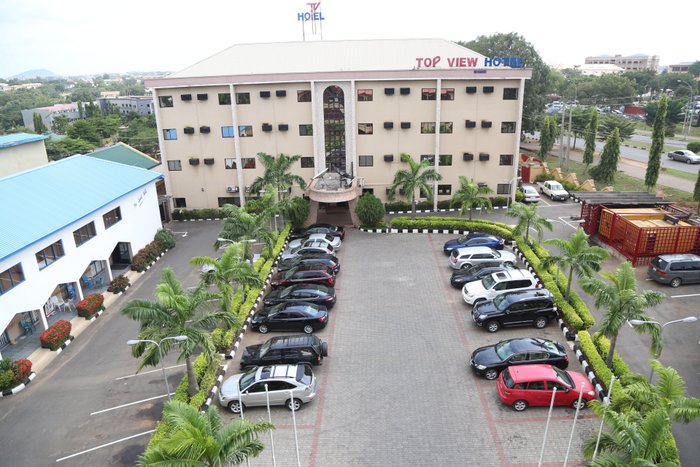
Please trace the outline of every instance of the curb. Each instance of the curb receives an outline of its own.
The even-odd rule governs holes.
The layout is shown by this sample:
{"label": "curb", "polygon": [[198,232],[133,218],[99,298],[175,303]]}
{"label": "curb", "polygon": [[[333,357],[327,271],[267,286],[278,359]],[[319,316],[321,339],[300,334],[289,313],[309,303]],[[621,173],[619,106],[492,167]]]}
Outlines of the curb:
{"label": "curb", "polygon": [[[458,208],[451,208],[449,209],[427,210],[416,210],[415,213],[435,213],[454,212],[458,212],[461,210]],[[393,215],[394,214],[412,214],[412,211],[387,211],[387,214]],[[493,206],[492,210],[504,209],[508,209],[508,206]],[[482,211],[482,208],[478,207],[473,209],[477,211]]]}
{"label": "curb", "polygon": [[147,268],[139,273],[142,274],[142,275],[152,267],[154,266],[156,262],[160,260],[169,250],[170,249],[166,249],[151,263],[146,267]]}
{"label": "curb", "polygon": [[23,383],[9,390],[2,391],[2,393],[0,393],[0,397],[7,397],[18,393],[25,389],[33,380],[36,376],[36,373],[32,372],[28,377],[28,379]]}
{"label": "curb", "polygon": [[358,230],[368,233],[418,233],[423,234],[427,233],[444,234],[460,235],[469,233],[469,230],[454,229],[456,230],[446,229],[371,229],[361,228]]}

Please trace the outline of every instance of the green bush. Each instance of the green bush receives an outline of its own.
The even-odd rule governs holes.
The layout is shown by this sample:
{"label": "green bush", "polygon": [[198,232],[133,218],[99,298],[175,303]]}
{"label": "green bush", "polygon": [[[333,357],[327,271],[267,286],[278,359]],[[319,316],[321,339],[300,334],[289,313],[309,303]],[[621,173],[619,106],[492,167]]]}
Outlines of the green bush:
{"label": "green bush", "polygon": [[294,228],[298,228],[303,226],[309,216],[310,208],[310,201],[301,197],[294,197],[288,202],[283,203],[281,207],[282,214],[286,220],[290,222]]}
{"label": "green bush", "polygon": [[511,228],[504,223],[475,220],[470,221],[463,218],[439,217],[423,217],[415,219],[411,219],[408,217],[403,216],[392,219],[390,223],[390,227],[396,229],[439,229],[454,230],[477,231],[499,236],[510,241],[513,237]]}
{"label": "green bush", "polygon": [[235,328],[232,328],[226,331],[220,328],[216,328],[211,334],[212,339],[217,352],[224,353],[230,350],[233,344],[233,342],[239,330]]}
{"label": "green bush", "polygon": [[[592,339],[601,358],[605,361],[608,356],[610,348],[610,342],[606,337],[598,332],[594,332]],[[613,367],[613,371],[616,377],[623,379],[626,375],[634,374],[622,359],[617,352],[615,352],[612,363]]]}
{"label": "green bush", "polygon": [[534,178],[534,183],[539,183],[551,180],[555,180],[555,177],[550,173],[542,173],[538,175]]}
{"label": "green bush", "polygon": [[570,192],[579,190],[579,186],[573,183],[573,182],[562,180],[560,182],[564,188],[566,190]]}
{"label": "green bush", "polygon": [[385,208],[387,212],[402,212],[411,211],[411,204],[404,201],[398,201],[396,202],[391,202],[385,203]]}
{"label": "green bush", "polygon": [[169,230],[163,229],[159,229],[155,235],[154,240],[160,241],[164,248],[169,250],[175,247],[175,238]]}
{"label": "green bush", "polygon": [[130,285],[130,282],[128,278],[122,274],[113,279],[107,289],[110,292],[116,294],[124,292]]}
{"label": "green bush", "polygon": [[449,209],[451,208],[452,200],[450,199],[446,200],[444,200],[438,201],[437,205],[438,209]]}
{"label": "green bush", "polygon": [[515,197],[515,201],[518,202],[522,202],[524,198],[524,194],[521,189],[516,189]]}
{"label": "green bush", "polygon": [[222,209],[216,209],[208,208],[206,209],[177,209],[173,211],[173,219],[176,220],[203,219],[211,219],[218,218],[220,219],[224,217]]}
{"label": "green bush", "polygon": [[503,196],[495,196],[497,197],[490,198],[493,207],[500,207],[507,206],[508,204],[508,198]]}
{"label": "green bush", "polygon": [[[608,391],[608,386],[613,373],[605,364],[604,360],[599,353],[588,331],[582,330],[577,335],[582,352],[589,364],[599,383],[604,389],[606,395]],[[613,384],[612,397],[614,397],[615,393],[622,390],[622,386],[618,378]]]}
{"label": "green bush", "polygon": [[695,153],[700,153],[700,142],[696,141],[692,141],[687,144],[687,150],[691,151]]}
{"label": "green bush", "polygon": [[364,227],[375,227],[382,223],[386,212],[383,204],[377,197],[370,193],[365,193],[360,198],[357,203],[355,211]]}

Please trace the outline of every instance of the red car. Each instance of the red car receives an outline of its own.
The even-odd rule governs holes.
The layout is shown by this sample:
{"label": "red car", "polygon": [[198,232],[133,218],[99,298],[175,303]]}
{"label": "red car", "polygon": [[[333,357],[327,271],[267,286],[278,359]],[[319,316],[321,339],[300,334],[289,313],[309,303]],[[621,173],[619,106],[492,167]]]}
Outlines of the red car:
{"label": "red car", "polygon": [[512,366],[502,371],[497,381],[497,387],[500,398],[503,403],[511,406],[517,411],[524,411],[529,405],[536,406],[549,406],[551,401],[553,389],[557,388],[554,405],[577,407],[579,396],[583,387],[583,395],[580,408],[585,408],[588,401],[596,399],[596,393],[593,384],[582,374],[560,369],[551,365],[537,364],[528,365]]}
{"label": "red car", "polygon": [[306,265],[301,265],[286,271],[279,272],[274,275],[271,280],[272,287],[286,286],[303,283],[308,283],[319,284],[333,287],[335,283],[335,276],[330,268],[316,264],[310,264]]}

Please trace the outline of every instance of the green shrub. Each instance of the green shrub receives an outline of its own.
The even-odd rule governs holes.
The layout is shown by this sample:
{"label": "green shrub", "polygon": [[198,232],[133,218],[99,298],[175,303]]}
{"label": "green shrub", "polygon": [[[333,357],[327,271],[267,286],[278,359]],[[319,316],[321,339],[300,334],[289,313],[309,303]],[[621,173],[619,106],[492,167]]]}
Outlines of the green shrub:
{"label": "green shrub", "polygon": [[497,197],[490,198],[493,207],[500,207],[507,206],[508,204],[508,198],[503,196],[495,196]]}
{"label": "green shrub", "polygon": [[695,153],[700,153],[700,142],[696,141],[692,141],[687,144],[687,150],[691,151]]}
{"label": "green shrub", "polygon": [[252,214],[257,214],[263,211],[265,207],[265,204],[262,199],[251,199],[246,201],[244,208],[244,212],[245,211]]}
{"label": "green shrub", "polygon": [[[592,337],[593,342],[601,357],[605,361],[608,356],[610,348],[610,341],[602,334],[595,332]],[[624,377],[633,373],[617,352],[615,352],[612,363],[613,371],[616,376],[624,381]]]}
{"label": "green shrub", "polygon": [[124,292],[126,288],[130,286],[130,282],[128,278],[122,274],[113,279],[107,289],[110,292],[116,294]]}
{"label": "green shrub", "polygon": [[281,204],[281,212],[285,219],[291,223],[293,227],[298,228],[303,226],[309,216],[310,208],[310,201],[301,197],[295,197],[287,202]]}
{"label": "green shrub", "polygon": [[[604,360],[599,353],[588,331],[582,330],[577,333],[582,352],[589,364],[599,383],[604,389],[606,395],[608,391],[608,386],[613,373],[605,364]],[[622,390],[622,386],[618,378],[613,384],[612,397],[614,397],[615,393]]]}
{"label": "green shrub", "polygon": [[42,348],[48,348],[53,351],[57,350],[69,338],[72,327],[71,323],[66,320],[62,319],[52,325],[40,335],[40,340]]}
{"label": "green shrub", "polygon": [[233,344],[234,339],[238,332],[238,329],[232,328],[226,331],[220,328],[216,328],[211,334],[212,339],[217,352],[224,353],[230,350]]}
{"label": "green shrub", "polygon": [[355,210],[363,226],[370,227],[378,226],[383,220],[386,212],[383,204],[377,197],[370,193],[365,193],[360,198],[357,203]]}
{"label": "green shrub", "polygon": [[411,219],[408,217],[403,216],[392,219],[390,223],[390,227],[396,229],[438,229],[455,230],[478,231],[495,235],[502,237],[507,240],[513,239],[511,228],[504,223],[475,220],[470,221],[463,218],[439,217],[423,217],[415,219]]}
{"label": "green shrub", "polygon": [[169,230],[163,229],[159,229],[155,235],[154,240],[161,242],[164,248],[169,250],[175,247],[175,238]]}
{"label": "green shrub", "polygon": [[444,200],[438,201],[437,205],[438,209],[449,209],[451,208],[452,200],[450,199],[448,200]]}
{"label": "green shrub", "polygon": [[91,319],[95,314],[104,309],[103,302],[104,302],[104,298],[102,294],[91,294],[87,296],[76,305],[77,315],[83,317],[87,319]]}
{"label": "green shrub", "polygon": [[516,189],[515,197],[515,201],[518,202],[522,202],[524,198],[524,194],[521,189]]}
{"label": "green shrub", "polygon": [[538,175],[534,178],[534,183],[539,183],[551,180],[555,180],[555,177],[550,173],[542,173]]}
{"label": "green shrub", "polygon": [[385,208],[387,212],[402,212],[411,211],[411,204],[404,201],[397,201],[395,202],[389,202],[385,204]]}
{"label": "green shrub", "polygon": [[173,211],[173,219],[176,220],[203,219],[211,219],[218,218],[220,219],[224,217],[222,209],[216,209],[208,208],[206,209],[177,209]]}
{"label": "green shrub", "polygon": [[564,188],[566,190],[570,192],[579,190],[579,186],[575,184],[572,182],[564,180],[561,180],[560,182]]}
{"label": "green shrub", "polygon": [[0,390],[4,390],[13,388],[15,386],[14,382],[15,378],[14,372],[10,369],[0,370]]}

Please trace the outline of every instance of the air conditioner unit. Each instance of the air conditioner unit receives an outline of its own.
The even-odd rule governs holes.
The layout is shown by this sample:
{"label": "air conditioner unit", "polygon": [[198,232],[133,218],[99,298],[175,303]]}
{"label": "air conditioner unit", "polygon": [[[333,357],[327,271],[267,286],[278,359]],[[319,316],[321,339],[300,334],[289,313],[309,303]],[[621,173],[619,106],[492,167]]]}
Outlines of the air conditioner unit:
{"label": "air conditioner unit", "polygon": [[251,192],[251,188],[250,186],[246,186],[245,189],[245,193],[249,193]]}
{"label": "air conditioner unit", "polygon": [[226,189],[227,192],[230,193],[235,193],[239,191],[238,187],[234,186],[227,186]]}

